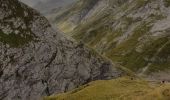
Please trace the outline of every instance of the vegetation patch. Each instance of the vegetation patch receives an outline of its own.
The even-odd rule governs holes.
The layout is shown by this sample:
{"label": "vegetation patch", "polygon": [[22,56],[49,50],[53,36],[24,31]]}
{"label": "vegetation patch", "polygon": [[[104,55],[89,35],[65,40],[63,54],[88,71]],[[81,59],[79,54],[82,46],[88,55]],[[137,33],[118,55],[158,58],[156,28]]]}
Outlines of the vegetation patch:
{"label": "vegetation patch", "polygon": [[[126,67],[130,68],[136,71],[138,68],[143,66],[146,65],[146,64],[143,58],[139,58],[141,54],[137,53],[135,50],[138,43],[139,42],[138,39],[145,34],[149,32],[150,26],[146,25],[148,24],[145,24],[145,23],[137,27],[134,31],[133,35],[129,37],[129,39],[123,42],[108,52],[107,51],[106,56],[113,60],[114,61],[121,62],[122,65]],[[138,65],[138,67],[135,66]]]}
{"label": "vegetation patch", "polygon": [[166,7],[169,7],[170,5],[170,0],[164,0],[164,3]]}
{"label": "vegetation patch", "polygon": [[[163,45],[167,43],[168,39],[169,38],[163,37],[155,40],[151,40],[150,43],[145,45],[142,49],[143,51],[139,53],[139,51],[138,53],[134,47],[136,47],[137,43],[134,42],[138,41],[136,39],[133,43],[133,45],[129,45],[129,43],[126,45],[131,47],[122,46],[124,47],[122,48],[114,48],[113,51],[111,51],[106,55],[114,61],[121,62],[121,66],[122,65],[134,71],[138,71],[138,70],[143,68],[143,67],[147,66],[148,63],[152,63],[152,65],[148,70],[149,74],[151,72],[153,72],[166,69],[166,68],[170,68],[168,67],[170,63],[168,62],[170,51],[168,43],[159,53],[159,50],[162,46]],[[128,42],[127,40],[126,44]],[[125,50],[127,51],[122,51]],[[115,53],[118,52],[120,53]]]}
{"label": "vegetation patch", "polygon": [[13,34],[15,33],[6,34],[1,31],[0,32],[0,42],[5,43],[3,44],[7,44],[11,47],[12,47],[16,48],[26,44],[33,40],[33,36],[25,34],[26,35],[21,36],[21,34]]}
{"label": "vegetation patch", "polygon": [[[162,71],[163,70],[170,69],[170,41],[168,41],[167,43],[166,41],[166,45],[164,42],[165,45],[162,49],[156,56],[154,60],[155,61],[151,63],[153,64],[149,67],[149,70],[148,68],[149,72],[159,72],[161,70]],[[165,38],[164,40],[166,40]]]}
{"label": "vegetation patch", "polygon": [[136,0],[137,4],[137,6],[135,7],[139,8],[144,6],[150,1],[152,0]]}
{"label": "vegetation patch", "polygon": [[[102,28],[107,26],[103,25],[105,21],[108,17],[108,15],[101,15],[100,18],[95,18],[95,20],[91,21],[90,21],[87,23],[83,23],[79,25],[79,26],[74,29],[73,33],[74,33],[73,37],[78,40],[81,40],[86,38],[86,39],[91,37],[86,36],[87,30],[91,29],[93,29],[89,31],[95,31],[96,29],[96,32],[98,28],[99,30],[97,31],[100,31],[100,28],[104,29]],[[93,34],[92,32],[91,34]]]}
{"label": "vegetation patch", "polygon": [[158,20],[162,20],[163,19],[167,17],[161,14],[151,14],[149,17],[152,19]]}
{"label": "vegetation patch", "polygon": [[121,36],[123,34],[122,29],[118,29],[114,31],[110,31],[109,33],[111,34],[107,36],[107,43],[113,42],[111,41],[113,40],[117,37]]}

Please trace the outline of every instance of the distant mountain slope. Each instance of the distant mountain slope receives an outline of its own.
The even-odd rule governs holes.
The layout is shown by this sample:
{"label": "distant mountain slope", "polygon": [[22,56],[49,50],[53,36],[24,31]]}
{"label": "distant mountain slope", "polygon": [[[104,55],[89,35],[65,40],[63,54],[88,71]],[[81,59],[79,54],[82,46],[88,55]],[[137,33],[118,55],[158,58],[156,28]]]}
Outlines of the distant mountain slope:
{"label": "distant mountain slope", "polygon": [[63,8],[72,3],[76,1],[77,0],[46,0],[42,1],[39,1],[36,5],[35,3],[34,8],[38,10],[42,13],[46,15],[50,14],[55,12],[56,13],[62,9]]}
{"label": "distant mountain slope", "polygon": [[91,50],[86,48],[82,43],[77,43],[74,41],[68,39],[58,32],[55,32],[51,27],[46,18],[42,16],[34,10],[16,0],[0,0],[0,100],[39,100],[43,96],[52,95],[50,94],[65,92],[87,83],[94,80],[117,78],[123,74],[123,71],[113,65],[108,61],[103,58]]}
{"label": "distant mountain slope", "polygon": [[49,15],[54,13],[55,12],[56,13],[66,6],[76,1],[77,0],[19,0],[19,1],[23,2],[28,5],[32,7],[40,12],[45,15]]}
{"label": "distant mountain slope", "polygon": [[42,0],[18,0],[32,7],[36,5],[34,4],[36,4],[40,1],[44,1]]}
{"label": "distant mountain slope", "polygon": [[99,0],[78,0],[77,2],[72,5],[67,7],[67,9],[64,9],[66,10],[60,12],[55,18],[53,22],[54,22],[54,25],[56,21],[57,23],[57,27],[61,29],[62,31],[66,32],[66,33],[70,31],[78,25],[84,18],[89,12],[93,7],[94,6],[95,6],[98,1],[101,1]]}
{"label": "distant mountain slope", "polygon": [[[170,0],[94,0],[92,4],[90,0],[80,0],[71,7],[71,8],[65,11],[56,17],[56,24],[59,28],[61,30],[65,32],[73,37],[78,40],[84,42],[95,49],[100,53],[108,57],[114,62],[116,62],[132,70],[141,75],[144,74],[154,74],[159,72],[168,74],[170,69],[170,22],[169,24],[170,18]],[[91,5],[87,4],[90,3]]]}

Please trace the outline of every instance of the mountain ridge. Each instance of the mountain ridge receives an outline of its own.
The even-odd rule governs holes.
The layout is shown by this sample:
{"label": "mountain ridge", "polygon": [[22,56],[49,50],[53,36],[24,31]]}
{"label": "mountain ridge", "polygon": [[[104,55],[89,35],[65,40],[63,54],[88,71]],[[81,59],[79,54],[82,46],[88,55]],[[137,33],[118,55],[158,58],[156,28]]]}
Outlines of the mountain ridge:
{"label": "mountain ridge", "polygon": [[110,79],[119,77],[124,74],[124,71],[117,67],[107,60],[96,54],[91,50],[86,48],[82,43],[77,43],[67,38],[63,35],[52,28],[47,19],[35,10],[16,0],[0,0],[0,46],[1,50],[0,51],[0,99],[5,100],[35,100],[40,99],[44,96],[53,95],[51,94],[65,92],[73,89],[79,86],[87,83],[91,81],[103,79]]}

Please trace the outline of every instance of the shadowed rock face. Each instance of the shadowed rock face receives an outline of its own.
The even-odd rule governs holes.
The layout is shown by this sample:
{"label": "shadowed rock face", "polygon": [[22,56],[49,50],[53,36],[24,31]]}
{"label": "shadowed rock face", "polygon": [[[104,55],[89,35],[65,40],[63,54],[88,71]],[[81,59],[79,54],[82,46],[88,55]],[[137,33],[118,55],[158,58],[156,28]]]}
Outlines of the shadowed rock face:
{"label": "shadowed rock face", "polygon": [[121,75],[122,71],[114,67],[110,62],[106,61],[102,58],[91,52],[91,50],[86,49],[83,44],[79,44],[66,38],[58,32],[56,32],[52,29],[47,20],[34,10],[15,0],[0,0],[0,63],[0,100],[37,100],[41,98],[39,97],[50,95],[56,93],[64,92],[70,90],[93,80],[102,79],[106,79],[115,78]]}

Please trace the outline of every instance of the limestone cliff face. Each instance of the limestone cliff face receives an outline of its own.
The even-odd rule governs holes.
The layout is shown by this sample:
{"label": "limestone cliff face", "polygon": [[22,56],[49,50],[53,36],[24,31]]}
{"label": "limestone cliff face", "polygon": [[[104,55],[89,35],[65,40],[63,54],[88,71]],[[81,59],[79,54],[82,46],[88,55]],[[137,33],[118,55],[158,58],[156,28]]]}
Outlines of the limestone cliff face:
{"label": "limestone cliff face", "polygon": [[95,49],[95,50],[111,59],[114,62],[116,62],[128,68],[141,75],[143,74],[148,75],[159,73],[159,72],[164,73],[163,77],[166,77],[167,74],[169,74],[170,66],[169,68],[170,62],[170,37],[169,33],[170,23],[169,24],[170,18],[170,0],[95,0],[96,2],[88,8],[87,2],[89,2],[92,0],[79,0],[74,6],[57,16],[56,19],[57,26],[62,30],[76,39],[84,42]]}
{"label": "limestone cliff face", "polygon": [[77,87],[93,80],[102,79],[108,79],[117,77],[121,75],[122,71],[113,66],[111,63],[105,60],[96,54],[92,53],[91,50],[85,48],[83,44],[78,44],[73,41],[66,38],[61,34],[53,30],[47,20],[34,10],[15,0],[0,0],[0,100],[37,100],[44,96],[67,91]]}

